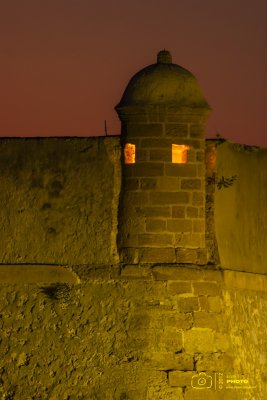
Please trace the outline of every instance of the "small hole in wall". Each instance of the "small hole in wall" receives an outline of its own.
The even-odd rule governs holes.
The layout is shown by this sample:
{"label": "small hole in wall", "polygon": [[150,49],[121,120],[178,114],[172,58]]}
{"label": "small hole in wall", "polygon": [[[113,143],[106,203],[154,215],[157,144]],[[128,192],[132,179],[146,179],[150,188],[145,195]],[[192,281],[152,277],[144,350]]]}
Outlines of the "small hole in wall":
{"label": "small hole in wall", "polygon": [[172,144],[172,163],[187,163],[187,152],[190,148],[190,146],[186,145],[182,145]]}
{"label": "small hole in wall", "polygon": [[127,143],[124,148],[124,158],[125,164],[131,164],[135,163],[135,145],[133,144]]}

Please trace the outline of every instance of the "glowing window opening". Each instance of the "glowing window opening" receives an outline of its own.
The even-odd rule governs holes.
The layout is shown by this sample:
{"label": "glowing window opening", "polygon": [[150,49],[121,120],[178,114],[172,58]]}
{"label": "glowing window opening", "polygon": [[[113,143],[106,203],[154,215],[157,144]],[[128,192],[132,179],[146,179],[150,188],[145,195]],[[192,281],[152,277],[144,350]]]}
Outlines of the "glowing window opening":
{"label": "glowing window opening", "polygon": [[190,148],[190,146],[186,145],[182,145],[172,144],[172,163],[187,163],[187,152]]}
{"label": "glowing window opening", "polygon": [[125,164],[131,164],[135,163],[135,145],[133,144],[127,143],[124,148],[124,158]]}

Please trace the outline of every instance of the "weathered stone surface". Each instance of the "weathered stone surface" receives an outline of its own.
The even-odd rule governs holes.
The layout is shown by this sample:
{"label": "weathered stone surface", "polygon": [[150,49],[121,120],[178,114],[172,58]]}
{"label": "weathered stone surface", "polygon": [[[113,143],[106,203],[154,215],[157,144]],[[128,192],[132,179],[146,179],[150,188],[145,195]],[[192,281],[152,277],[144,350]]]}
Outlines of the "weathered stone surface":
{"label": "weathered stone surface", "polygon": [[166,164],[165,167],[165,175],[168,176],[173,176],[192,177],[196,177],[197,175],[197,170],[196,165],[190,164]]}
{"label": "weathered stone surface", "polygon": [[217,316],[212,313],[209,313],[201,311],[197,311],[195,312],[194,313],[194,327],[207,328],[214,330],[218,330],[219,326],[219,322],[221,322],[222,321],[218,321]]}
{"label": "weathered stone surface", "polygon": [[162,205],[181,204],[185,204],[189,202],[189,193],[187,192],[152,192],[154,193],[150,193],[150,204],[157,205]]}
{"label": "weathered stone surface", "polygon": [[199,305],[198,298],[196,297],[187,297],[185,298],[179,298],[178,301],[178,307],[180,312],[187,312],[198,311],[199,309]]}
{"label": "weathered stone surface", "polygon": [[153,268],[152,273],[155,279],[160,280],[176,280],[181,281],[192,280],[196,280],[200,279],[201,280],[203,275],[201,270],[200,269],[190,268],[185,268],[178,266],[157,266]]}
{"label": "weathered stone surface", "polygon": [[233,368],[233,358],[229,355],[225,353],[219,352],[215,352],[217,353],[196,354],[195,356],[196,368],[197,371],[204,371],[225,372],[229,373]]}
{"label": "weathered stone surface", "polygon": [[181,189],[201,189],[202,184],[201,179],[181,179]]}
{"label": "weathered stone surface", "polygon": [[190,387],[191,385],[192,376],[194,376],[195,372],[191,372],[175,371],[170,371],[168,375],[169,380],[169,384],[170,386],[185,387]]}
{"label": "weathered stone surface", "polygon": [[161,232],[166,230],[166,220],[162,219],[155,219],[149,218],[151,219],[147,219],[146,224],[146,231],[149,232]]}
{"label": "weathered stone surface", "polygon": [[180,218],[178,219],[167,220],[167,231],[172,232],[191,232],[192,230],[192,220]]}
{"label": "weathered stone surface", "polygon": [[188,136],[188,124],[166,124],[165,133],[166,136],[169,137],[173,137],[173,139],[178,138],[187,138]]}
{"label": "weathered stone surface", "polygon": [[167,291],[172,295],[177,295],[187,293],[192,293],[192,287],[190,283],[186,282],[168,281],[167,284]]}
{"label": "weathered stone surface", "polygon": [[193,359],[192,355],[184,353],[176,354],[172,352],[161,352],[153,353],[151,352],[144,355],[144,361],[147,365],[160,370],[167,371],[173,369],[188,371],[193,371]]}
{"label": "weathered stone surface", "polygon": [[194,293],[198,295],[205,295],[216,296],[221,294],[221,289],[218,285],[217,283],[211,282],[197,282],[193,284]]}
{"label": "weathered stone surface", "polygon": [[119,138],[100,138],[32,138],[24,139],[20,138],[2,139],[0,143],[0,184],[1,188],[0,199],[1,207],[0,214],[2,234],[0,246],[1,262],[9,264],[54,264],[58,265],[75,264],[104,264],[118,262],[117,246],[116,241],[118,221],[118,207],[121,179],[121,166],[120,162],[121,150]]}
{"label": "weathered stone surface", "polygon": [[214,333],[213,331],[209,329],[199,328],[194,328],[184,333],[184,344],[185,350],[186,352],[191,354],[196,353],[209,353],[214,351]]}
{"label": "weathered stone surface", "polygon": [[155,137],[162,136],[163,134],[162,124],[135,124],[132,123],[128,125],[127,130],[127,134],[130,139],[132,137],[130,136],[137,137]]}
{"label": "weathered stone surface", "polygon": [[63,283],[76,284],[80,283],[79,277],[71,269],[62,266],[48,265],[0,265],[0,284],[20,284],[43,283]]}
{"label": "weathered stone surface", "polygon": [[175,262],[176,258],[175,251],[173,248],[144,248],[139,250],[140,258],[140,262],[157,263],[171,263]]}

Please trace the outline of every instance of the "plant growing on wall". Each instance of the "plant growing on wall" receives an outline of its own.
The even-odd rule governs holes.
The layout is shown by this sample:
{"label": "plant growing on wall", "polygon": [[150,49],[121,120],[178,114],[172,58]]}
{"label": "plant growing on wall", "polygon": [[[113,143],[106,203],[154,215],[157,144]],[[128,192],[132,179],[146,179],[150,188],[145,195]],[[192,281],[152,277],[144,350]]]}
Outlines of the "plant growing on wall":
{"label": "plant growing on wall", "polygon": [[218,177],[214,174],[212,177],[208,177],[207,181],[209,185],[210,184],[216,184],[217,187],[220,191],[222,188],[227,188],[233,185],[234,183],[237,179],[237,175],[233,175],[230,177],[223,177],[225,176]]}
{"label": "plant growing on wall", "polygon": [[71,289],[69,285],[65,283],[55,283],[55,284],[47,286],[43,286],[40,291],[52,300],[59,301],[66,303],[66,302],[70,301],[70,295]]}

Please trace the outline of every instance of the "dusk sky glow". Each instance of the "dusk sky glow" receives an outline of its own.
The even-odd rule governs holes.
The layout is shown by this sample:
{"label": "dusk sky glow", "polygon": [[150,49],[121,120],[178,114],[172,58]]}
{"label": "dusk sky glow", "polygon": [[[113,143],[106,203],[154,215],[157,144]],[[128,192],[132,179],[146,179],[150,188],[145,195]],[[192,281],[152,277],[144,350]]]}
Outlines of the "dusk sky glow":
{"label": "dusk sky glow", "polygon": [[147,65],[155,63],[158,51],[165,48],[172,53],[173,62],[189,70],[197,77],[205,97],[213,110],[207,124],[207,137],[215,137],[216,133],[234,142],[263,146],[267,147],[266,109],[267,85],[267,6],[266,0],[82,0],[0,0],[0,46],[1,50],[0,85],[0,137],[19,136],[26,137],[49,136],[91,136],[104,135],[104,121],[107,120],[108,134],[120,134],[120,123],[114,108],[119,101],[130,78]]}

